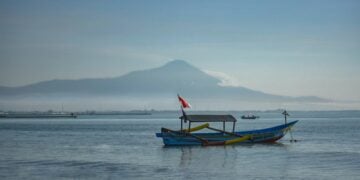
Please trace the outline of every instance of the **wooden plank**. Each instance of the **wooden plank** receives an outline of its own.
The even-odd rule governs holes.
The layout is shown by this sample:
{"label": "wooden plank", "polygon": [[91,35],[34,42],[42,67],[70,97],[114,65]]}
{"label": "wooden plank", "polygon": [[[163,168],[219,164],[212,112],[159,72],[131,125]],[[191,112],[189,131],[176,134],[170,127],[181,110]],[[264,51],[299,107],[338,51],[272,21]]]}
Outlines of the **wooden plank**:
{"label": "wooden plank", "polygon": [[218,129],[210,127],[206,127],[209,129],[220,132],[230,135],[239,137],[243,137],[242,136],[234,133],[225,131]]}

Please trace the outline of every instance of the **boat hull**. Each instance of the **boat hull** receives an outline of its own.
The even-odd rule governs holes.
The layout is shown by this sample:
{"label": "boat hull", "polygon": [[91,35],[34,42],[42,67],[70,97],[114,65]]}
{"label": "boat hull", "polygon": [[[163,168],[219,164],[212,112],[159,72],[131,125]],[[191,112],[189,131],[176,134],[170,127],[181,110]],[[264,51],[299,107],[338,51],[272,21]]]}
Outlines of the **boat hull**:
{"label": "boat hull", "polygon": [[[230,141],[243,136],[249,136],[251,137],[235,144],[246,143],[267,143],[274,142],[282,138],[289,131],[292,126],[299,121],[294,121],[289,123],[269,128],[256,130],[235,132],[236,136],[231,135],[223,133],[190,133],[193,135],[205,139],[212,145],[225,145],[222,142]],[[197,145],[204,145],[204,143],[198,139],[185,133],[175,132],[162,132],[160,133],[156,133],[156,136],[162,138],[165,146],[176,146]]]}

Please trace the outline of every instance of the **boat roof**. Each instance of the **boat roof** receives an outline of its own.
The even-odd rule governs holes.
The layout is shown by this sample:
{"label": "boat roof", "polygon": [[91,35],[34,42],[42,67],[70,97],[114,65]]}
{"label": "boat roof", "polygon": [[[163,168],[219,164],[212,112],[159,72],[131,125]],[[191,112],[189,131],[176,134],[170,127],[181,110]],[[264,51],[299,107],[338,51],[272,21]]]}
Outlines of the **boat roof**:
{"label": "boat roof", "polygon": [[[186,115],[186,120],[190,121],[191,122],[236,122],[237,120],[231,115]],[[183,117],[184,116],[180,117],[183,118]]]}

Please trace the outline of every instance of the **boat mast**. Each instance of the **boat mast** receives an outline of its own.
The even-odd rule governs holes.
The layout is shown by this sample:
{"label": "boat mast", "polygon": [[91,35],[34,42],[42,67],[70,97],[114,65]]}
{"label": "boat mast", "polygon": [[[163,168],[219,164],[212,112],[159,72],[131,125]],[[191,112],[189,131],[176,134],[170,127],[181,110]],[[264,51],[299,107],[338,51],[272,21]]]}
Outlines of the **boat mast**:
{"label": "boat mast", "polygon": [[[187,120],[186,112],[185,114],[184,108],[190,108],[190,104],[188,104],[183,98],[182,99],[178,93],[177,95],[180,102],[180,107],[182,112],[182,116],[180,117],[181,123],[181,131],[183,131],[183,120],[184,122],[185,124]],[[190,131],[190,126],[191,126],[189,121],[189,129]]]}
{"label": "boat mast", "polygon": [[[292,132],[290,127],[289,129],[289,133],[291,138],[290,142],[297,142],[297,140],[293,138]],[[286,110],[285,109],[283,113],[282,113],[284,116],[285,120],[285,124],[287,124],[287,116],[290,116]]]}
{"label": "boat mast", "polygon": [[180,107],[182,112],[182,116],[179,118],[181,122],[181,126],[180,130],[182,133],[183,129],[183,120],[185,117],[185,113],[181,104]]}
{"label": "boat mast", "polygon": [[287,116],[290,116],[285,109],[283,113],[282,113],[284,116],[285,120],[285,124],[287,124]]}

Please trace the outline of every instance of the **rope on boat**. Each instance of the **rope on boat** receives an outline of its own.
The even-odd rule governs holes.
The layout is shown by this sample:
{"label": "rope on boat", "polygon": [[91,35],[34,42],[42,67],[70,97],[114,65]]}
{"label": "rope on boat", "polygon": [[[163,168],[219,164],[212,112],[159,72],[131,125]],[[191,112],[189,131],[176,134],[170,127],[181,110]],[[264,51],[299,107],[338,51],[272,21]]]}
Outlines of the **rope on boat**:
{"label": "rope on boat", "polygon": [[[288,130],[290,135],[291,137],[290,143],[291,142],[296,142],[298,141],[294,139],[292,133],[291,128],[293,127],[291,126],[288,127],[284,130],[285,134]],[[282,113],[284,116],[285,121],[285,125],[288,124],[287,121],[287,116],[290,116],[286,110],[285,109],[283,113]]]}
{"label": "rope on boat", "polygon": [[290,127],[289,132],[291,139],[290,141],[293,142],[294,140],[291,129]]}
{"label": "rope on boat", "polygon": [[297,142],[297,140],[293,138],[292,130],[292,126],[290,127],[288,127],[284,129],[285,134],[287,132],[289,132],[291,138],[290,142]]}

